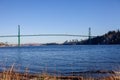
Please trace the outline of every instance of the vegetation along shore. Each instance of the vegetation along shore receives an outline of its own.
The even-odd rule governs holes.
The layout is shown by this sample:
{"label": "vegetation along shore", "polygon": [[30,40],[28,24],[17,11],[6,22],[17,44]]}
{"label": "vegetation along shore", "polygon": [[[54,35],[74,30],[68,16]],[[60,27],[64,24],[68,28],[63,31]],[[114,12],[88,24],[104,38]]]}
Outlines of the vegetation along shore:
{"label": "vegetation along shore", "polygon": [[[48,73],[44,72],[40,74],[38,73],[35,74],[34,72],[34,74],[30,73],[29,72],[28,68],[27,67],[23,73],[18,72],[14,67],[14,66],[13,64],[10,68],[6,69],[1,72],[0,73],[0,80],[120,80],[120,75],[115,73],[116,72],[109,72],[109,73],[113,74],[109,76],[98,77],[94,77],[90,76],[90,74],[89,73],[85,74],[88,76],[89,75],[89,77],[85,77],[81,75],[71,75],[67,76],[59,75],[49,75]],[[95,73],[103,73],[101,74],[108,73],[105,71],[98,71]]]}

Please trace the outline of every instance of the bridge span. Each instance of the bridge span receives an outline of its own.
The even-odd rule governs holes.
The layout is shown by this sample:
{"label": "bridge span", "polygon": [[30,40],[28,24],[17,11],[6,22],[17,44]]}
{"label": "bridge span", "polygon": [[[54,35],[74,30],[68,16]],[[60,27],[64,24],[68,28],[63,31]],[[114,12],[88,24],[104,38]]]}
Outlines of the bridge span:
{"label": "bridge span", "polygon": [[1,35],[0,38],[9,37],[18,37],[18,46],[20,46],[20,37],[31,37],[44,36],[60,36],[58,37],[62,36],[66,36],[77,37],[88,37],[89,38],[89,42],[90,41],[92,37],[97,37],[95,36],[91,36],[91,28],[89,28],[89,32],[88,33],[90,34],[86,35],[82,35],[72,34],[37,34],[25,35],[21,35],[20,32],[20,25],[18,25],[18,35]]}

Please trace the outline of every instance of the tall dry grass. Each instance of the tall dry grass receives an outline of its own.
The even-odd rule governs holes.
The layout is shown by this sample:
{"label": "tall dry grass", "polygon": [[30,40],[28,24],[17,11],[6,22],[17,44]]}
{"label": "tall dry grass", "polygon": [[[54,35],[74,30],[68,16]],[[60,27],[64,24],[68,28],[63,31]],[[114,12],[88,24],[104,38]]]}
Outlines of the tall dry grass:
{"label": "tall dry grass", "polygon": [[88,77],[88,78],[80,76],[56,76],[58,75],[52,76],[50,75],[44,72],[45,73],[39,74],[30,74],[27,67],[24,72],[24,73],[17,72],[14,67],[14,63],[10,68],[7,69],[2,71],[0,74],[0,80],[120,80],[120,76],[115,76],[115,75],[107,77],[96,78]]}

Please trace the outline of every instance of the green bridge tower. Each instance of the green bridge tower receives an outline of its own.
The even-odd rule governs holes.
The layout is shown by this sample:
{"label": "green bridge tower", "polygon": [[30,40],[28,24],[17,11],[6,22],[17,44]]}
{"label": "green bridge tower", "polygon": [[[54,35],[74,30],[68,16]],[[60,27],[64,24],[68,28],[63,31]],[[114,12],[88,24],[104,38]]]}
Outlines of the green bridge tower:
{"label": "green bridge tower", "polygon": [[89,26],[89,31],[88,35],[89,39],[89,44],[91,44],[91,28]]}
{"label": "green bridge tower", "polygon": [[20,47],[20,25],[18,25],[18,47]]}

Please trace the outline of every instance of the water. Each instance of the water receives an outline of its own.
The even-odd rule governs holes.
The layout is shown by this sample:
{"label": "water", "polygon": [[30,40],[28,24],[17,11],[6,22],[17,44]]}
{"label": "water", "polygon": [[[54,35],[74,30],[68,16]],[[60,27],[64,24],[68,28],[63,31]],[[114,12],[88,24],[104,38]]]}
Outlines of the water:
{"label": "water", "polygon": [[17,68],[19,67],[20,69],[20,71],[22,71],[27,67],[28,67],[31,73],[41,72],[45,71],[49,73],[55,73],[68,74],[72,72],[77,72],[96,71],[100,70],[105,71],[119,71],[120,67],[120,46],[118,45],[87,45],[79,45],[81,46],[75,45],[67,46],[61,45],[57,45],[55,46],[48,46],[30,47],[23,47],[17,48],[19,47],[10,47],[0,48],[0,67],[2,70],[3,66],[5,67],[9,67],[14,63]]}

